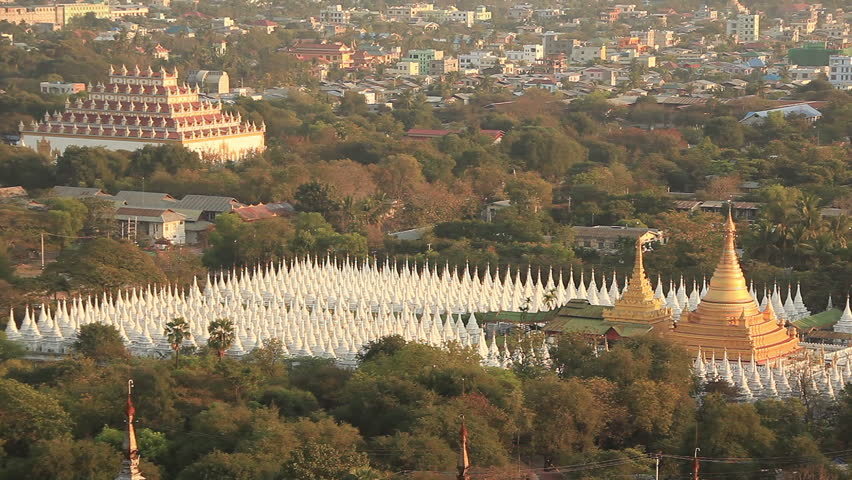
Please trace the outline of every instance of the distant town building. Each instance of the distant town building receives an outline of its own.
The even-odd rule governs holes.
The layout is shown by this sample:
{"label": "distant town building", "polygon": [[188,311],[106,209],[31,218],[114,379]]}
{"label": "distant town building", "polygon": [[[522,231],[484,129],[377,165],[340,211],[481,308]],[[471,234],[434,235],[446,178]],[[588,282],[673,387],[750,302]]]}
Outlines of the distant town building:
{"label": "distant town building", "polygon": [[617,226],[600,226],[592,226],[592,227],[577,226],[571,227],[574,233],[575,245],[581,247],[588,248],[602,252],[613,252],[617,250],[619,240],[624,239],[632,244],[642,236],[647,241],[651,240],[663,242],[664,238],[663,234],[660,230],[648,228]]}
{"label": "distant town building", "polygon": [[571,48],[570,57],[569,56],[571,63],[586,63],[590,61],[606,59],[607,49],[605,45],[576,45]]}
{"label": "distant town building", "polygon": [[726,33],[731,36],[735,37],[737,43],[745,43],[758,41],[760,37],[760,19],[759,15],[751,14],[740,14],[732,19],[728,19],[726,26]]}
{"label": "distant town building", "polygon": [[36,6],[20,6],[16,5],[0,7],[0,21],[6,21],[13,24],[23,23],[32,25],[41,24],[53,24],[60,28],[65,26],[71,19],[91,13],[96,17],[108,19],[112,17],[110,4],[104,3],[59,3],[54,5]]}
{"label": "distant town building", "polygon": [[828,81],[837,89],[844,90],[848,90],[852,89],[852,56],[848,55],[831,55],[829,58],[829,68]]}
{"label": "distant town building", "polygon": [[170,209],[121,207],[117,209],[115,217],[118,222],[121,237],[135,240],[143,235],[155,240],[164,239],[176,244],[186,244],[185,216]]}
{"label": "distant town building", "polygon": [[422,75],[429,74],[431,62],[435,60],[442,60],[444,57],[444,53],[442,50],[428,49],[414,49],[408,51],[407,56],[400,60],[406,62],[414,62],[418,63],[418,73]]}
{"label": "distant town building", "polygon": [[353,56],[354,50],[350,47],[340,42],[328,43],[306,43],[299,42],[286,51],[300,60],[310,61],[315,60],[343,68],[349,68],[353,66]]}
{"label": "distant town building", "polygon": [[189,72],[186,79],[186,83],[193,88],[199,88],[201,92],[209,94],[222,94],[229,93],[230,87],[229,76],[227,72],[221,71],[198,70]]}
{"label": "distant town building", "polygon": [[759,125],[764,123],[770,114],[779,114],[785,117],[792,116],[800,117],[811,123],[815,122],[822,117],[822,113],[807,103],[802,103],[761,111],[753,111],[747,113],[740,123],[747,125]]}
{"label": "distant town building", "polygon": [[324,8],[320,12],[320,22],[328,24],[349,24],[351,20],[351,13],[338,4]]}
{"label": "distant town building", "polygon": [[70,95],[85,91],[87,86],[83,83],[75,83],[53,82],[40,82],[40,91],[45,94],[62,95]]}

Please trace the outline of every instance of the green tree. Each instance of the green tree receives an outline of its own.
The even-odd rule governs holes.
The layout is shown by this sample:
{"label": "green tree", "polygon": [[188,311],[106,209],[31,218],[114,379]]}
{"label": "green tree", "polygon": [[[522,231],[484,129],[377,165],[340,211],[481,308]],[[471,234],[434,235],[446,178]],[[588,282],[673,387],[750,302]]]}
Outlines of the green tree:
{"label": "green tree", "polygon": [[100,362],[122,359],[126,358],[128,354],[119,331],[113,325],[109,325],[98,323],[92,323],[81,326],[77,335],[77,339],[73,345],[74,350],[87,357]]}
{"label": "green tree", "polygon": [[172,145],[165,145],[157,146],[147,145],[141,149],[135,151],[131,156],[128,173],[131,175],[146,177],[151,175],[157,170],[163,170],[174,175],[181,169],[189,169],[198,168],[201,164],[201,159],[198,153],[189,150],[182,146]]}
{"label": "green tree", "polygon": [[[590,389],[579,379],[560,380],[552,375],[539,379],[529,380],[525,385],[525,396],[528,408],[535,413],[531,428],[533,449],[545,456],[545,465],[551,465],[558,460],[560,455],[569,455],[594,450],[596,438],[602,433],[607,417],[607,413]],[[548,409],[545,405],[560,405],[559,410]]]}
{"label": "green tree", "polygon": [[114,478],[121,465],[121,457],[116,450],[107,445],[87,439],[75,440],[68,436],[61,438],[55,438],[38,442],[35,447],[30,474],[38,478],[48,478],[58,480],[110,480]]}
{"label": "green tree", "polygon": [[337,211],[340,207],[340,202],[336,198],[330,186],[316,181],[312,181],[301,185],[297,188],[294,198],[296,202],[296,206],[300,211],[309,212],[317,212],[327,217]]}
{"label": "green tree", "polygon": [[721,147],[734,148],[740,147],[744,144],[745,138],[742,126],[736,118],[728,116],[721,116],[710,119],[705,125],[704,130],[706,135],[717,145]]}
{"label": "green tree", "polygon": [[[169,451],[169,446],[167,438],[164,433],[155,431],[149,428],[136,429],[137,444],[142,456],[147,459],[159,459],[164,457]],[[112,446],[117,450],[121,451],[123,442],[126,434],[124,431],[104,426],[102,431],[95,436],[95,441],[108,444]]]}
{"label": "green tree", "polygon": [[513,176],[507,181],[505,189],[507,194],[513,205],[515,205],[524,212],[535,213],[550,205],[553,196],[552,185],[544,180],[534,172],[527,172]]}
{"label": "green tree", "polygon": [[528,126],[512,131],[503,142],[505,151],[513,158],[519,161],[524,168],[539,172],[544,177],[553,179],[565,175],[572,165],[586,161],[587,155],[586,149],[574,140],[563,133],[551,128],[535,126]]}
{"label": "green tree", "polygon": [[181,347],[184,341],[192,336],[191,335],[188,322],[183,317],[177,317],[166,323],[164,333],[174,353],[175,361],[175,368],[179,367],[179,356]]}
{"label": "green tree", "polygon": [[366,97],[364,95],[350,91],[346,91],[341,99],[339,108],[339,112],[342,116],[363,115],[367,115],[369,111],[366,101]]}
{"label": "green tree", "polygon": [[367,343],[364,347],[362,351],[358,353],[358,358],[359,362],[368,361],[380,355],[393,355],[404,347],[407,343],[405,339],[399,335],[389,335]]}
{"label": "green tree", "polygon": [[225,351],[229,349],[235,340],[234,324],[232,320],[225,318],[213,320],[208,327],[209,338],[207,342],[209,347],[215,350],[219,361],[224,357]]}
{"label": "green tree", "polygon": [[291,460],[284,465],[282,479],[295,478],[307,480],[339,480],[356,471],[369,466],[367,456],[352,449],[339,449],[323,443],[308,442],[295,451]]}
{"label": "green tree", "polygon": [[0,378],[0,429],[3,433],[3,442],[0,446],[8,454],[23,456],[36,441],[60,437],[70,432],[72,421],[68,414],[51,394],[41,392],[30,386],[15,380],[7,378]]}
{"label": "green tree", "polygon": [[85,204],[78,200],[69,198],[56,198],[51,199],[46,202],[49,208],[48,213],[50,217],[51,232],[60,236],[61,241],[65,245],[71,244],[80,233],[85,224],[88,213],[88,209]]}
{"label": "green tree", "polygon": [[125,153],[112,151],[99,147],[92,148],[71,146],[64,151],[56,160],[56,181],[61,184],[75,186],[89,186],[104,187],[113,183],[125,175],[129,164],[129,160]]}
{"label": "green tree", "polygon": [[150,256],[131,243],[103,238],[85,241],[78,249],[66,249],[61,252],[58,260],[47,267],[46,276],[61,275],[68,280],[72,288],[87,291],[100,291],[104,289],[114,289],[136,285],[165,282],[165,276]]}

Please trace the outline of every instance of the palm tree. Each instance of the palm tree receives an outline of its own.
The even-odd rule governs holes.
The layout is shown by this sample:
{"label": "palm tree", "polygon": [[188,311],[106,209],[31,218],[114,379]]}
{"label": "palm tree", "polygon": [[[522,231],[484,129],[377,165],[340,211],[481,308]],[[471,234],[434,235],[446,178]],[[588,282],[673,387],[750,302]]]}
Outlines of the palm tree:
{"label": "palm tree", "polygon": [[828,232],[830,233],[838,247],[842,248],[846,248],[849,242],[850,236],[852,233],[852,223],[847,215],[843,215],[832,218],[828,223]]}
{"label": "palm tree", "polygon": [[550,310],[553,308],[553,304],[555,304],[557,300],[557,295],[556,288],[552,288],[546,292],[543,296],[543,301],[547,309]]}
{"label": "palm tree", "polygon": [[776,260],[781,252],[780,245],[783,239],[776,225],[765,219],[759,221],[753,225],[749,236],[744,238],[744,243],[748,252],[751,257],[763,260],[767,262],[772,263]]}
{"label": "palm tree", "polygon": [[209,347],[215,349],[220,362],[226,351],[230,348],[235,339],[234,324],[232,320],[225,318],[213,320],[208,327],[209,338],[207,342]]}
{"label": "palm tree", "polygon": [[824,222],[822,218],[821,211],[819,204],[819,198],[810,194],[805,194],[797,201],[796,206],[797,213],[801,218],[801,222],[811,236],[815,236],[822,227]]}
{"label": "palm tree", "polygon": [[188,323],[183,317],[178,317],[167,323],[166,322],[164,334],[167,338],[172,349],[175,355],[175,368],[179,367],[179,355],[181,346],[185,340],[190,338],[191,336]]}

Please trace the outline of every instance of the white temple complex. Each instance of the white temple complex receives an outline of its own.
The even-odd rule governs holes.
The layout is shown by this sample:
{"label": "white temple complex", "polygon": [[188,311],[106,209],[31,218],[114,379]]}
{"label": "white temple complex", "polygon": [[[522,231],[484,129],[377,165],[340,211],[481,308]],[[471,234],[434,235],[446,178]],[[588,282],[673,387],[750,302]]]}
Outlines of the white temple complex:
{"label": "white temple complex", "polygon": [[103,147],[114,150],[136,150],[148,145],[181,145],[200,154],[208,161],[236,161],[253,152],[262,152],[265,148],[265,124],[244,123],[239,114],[234,115],[222,112],[221,104],[201,99],[199,89],[178,84],[178,71],[140,69],[137,65],[132,71],[123,66],[117,70],[110,66],[108,83],[89,87],[88,98],[66,103],[64,112],[46,113],[42,121],[19,125],[21,143],[46,155],[54,156],[63,153],[68,146]]}
{"label": "white temple complex", "polygon": [[[178,316],[188,320],[191,334],[184,346],[204,346],[208,337],[207,327],[213,319],[228,318],[235,323],[236,341],[225,354],[239,358],[273,338],[282,340],[285,355],[330,358],[343,367],[354,367],[365,344],[389,335],[399,335],[408,340],[442,347],[451,341],[477,350],[484,365],[506,368],[531,356],[546,363],[550,360],[548,348],[539,341],[529,341],[527,348],[510,351],[479,324],[484,312],[517,312],[528,305],[530,313],[545,310],[544,294],[555,292],[555,305],[563,305],[572,299],[588,300],[592,305],[611,306],[619,301],[630,289],[613,275],[580,274],[579,283],[572,272],[563,277],[562,272],[512,269],[494,271],[431,265],[417,267],[374,261],[355,262],[309,258],[229,272],[207,280],[202,289],[196,281],[185,291],[169,286],[127,289],[97,297],[78,297],[60,301],[54,309],[43,308],[36,314],[27,309],[19,329],[12,316],[5,330],[8,339],[19,343],[34,355],[48,357],[70,353],[80,326],[92,323],[115,325],[132,355],[163,357],[172,354],[163,326]],[[707,380],[725,380],[742,390],[745,399],[793,395],[810,385],[802,386],[802,359],[781,358],[760,362],[746,354],[728,358],[728,351],[699,349],[694,365],[697,376]],[[666,292],[658,279],[653,310],[671,309],[673,319],[696,310],[709,286],[694,281],[690,290],[682,280]],[[812,349],[811,359],[833,359],[834,364],[826,373],[818,360],[808,371],[820,392],[831,397],[841,384],[852,381],[852,362],[840,352],[818,354]],[[773,309],[790,322],[808,314],[798,290],[787,289],[786,300],[777,288],[763,295],[759,310]],[[643,277],[640,264],[633,280]],[[650,295],[649,284],[640,289]],[[757,296],[751,288],[749,294],[757,301]],[[789,315],[783,305],[791,305]]]}

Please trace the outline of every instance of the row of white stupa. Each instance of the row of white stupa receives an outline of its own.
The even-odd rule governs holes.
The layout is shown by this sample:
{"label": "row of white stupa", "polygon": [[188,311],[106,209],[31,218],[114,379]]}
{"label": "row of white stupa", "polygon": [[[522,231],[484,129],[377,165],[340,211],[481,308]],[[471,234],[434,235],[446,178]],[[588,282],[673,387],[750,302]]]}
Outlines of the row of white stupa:
{"label": "row of white stupa", "polygon": [[[387,335],[398,334],[409,340],[439,345],[452,341],[476,347],[487,365],[505,365],[512,360],[510,354],[497,348],[494,338],[486,342],[474,314],[489,311],[519,311],[526,306],[534,313],[579,298],[596,305],[610,305],[624,293],[613,274],[611,282],[598,287],[594,272],[587,284],[583,272],[577,285],[572,271],[566,280],[549,269],[546,282],[528,268],[522,282],[520,270],[491,273],[490,269],[480,275],[477,269],[428,266],[421,269],[372,261],[350,262],[321,261],[308,258],[220,275],[214,280],[208,279],[202,292],[195,281],[186,293],[173,287],[134,289],[96,299],[80,297],[60,302],[54,312],[43,308],[35,319],[28,309],[19,330],[11,320],[6,329],[7,336],[34,352],[67,353],[81,325],[97,322],[116,326],[133,355],[166,355],[170,349],[164,334],[165,323],[180,316],[189,322],[191,336],[186,346],[204,345],[208,337],[207,327],[212,320],[225,317],[234,321],[237,339],[228,354],[244,355],[271,338],[281,339],[290,355],[311,355],[337,358],[340,363],[351,364],[364,344]],[[658,278],[656,292],[679,316],[683,309],[694,309],[707,289],[704,283],[700,290],[695,284],[688,294],[682,279],[678,288],[671,285],[666,294]],[[770,301],[779,316],[794,319],[809,315],[798,288],[794,299],[789,289],[784,303],[776,286],[772,294],[763,294],[762,309]]]}
{"label": "row of white stupa", "polygon": [[743,359],[730,360],[725,352],[721,360],[716,358],[714,352],[708,360],[705,352],[699,352],[693,364],[693,371],[702,383],[722,381],[735,388],[741,400],[750,401],[768,398],[800,397],[804,394],[821,395],[832,400],[848,383],[852,383],[852,361],[846,356],[843,367],[836,359],[827,366],[824,361],[811,362],[809,357],[792,361],[780,359],[762,365],[748,360],[744,366]]}

